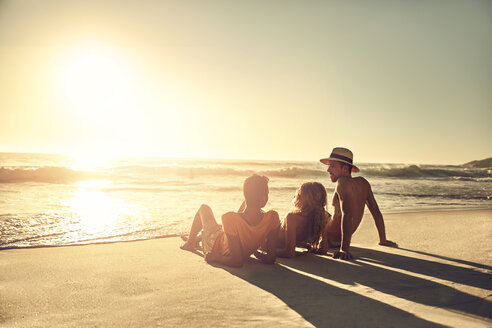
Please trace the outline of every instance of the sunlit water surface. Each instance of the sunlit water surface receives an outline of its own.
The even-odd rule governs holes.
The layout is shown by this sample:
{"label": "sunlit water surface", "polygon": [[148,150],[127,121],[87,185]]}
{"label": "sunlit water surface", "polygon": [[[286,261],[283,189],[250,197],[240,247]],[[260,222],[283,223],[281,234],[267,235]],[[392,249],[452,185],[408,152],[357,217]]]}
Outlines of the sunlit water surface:
{"label": "sunlit water surface", "polygon": [[[237,209],[242,201],[242,184],[245,178],[254,172],[270,177],[270,198],[266,208],[276,209],[283,217],[291,208],[295,190],[302,182],[317,181],[323,183],[331,196],[334,188],[323,164],[315,162],[212,160],[169,159],[151,158],[125,158],[92,165],[86,158],[83,164],[65,156],[0,153],[0,248],[48,246],[128,240],[147,239],[187,232],[197,208],[203,203],[209,204],[217,217],[228,211]],[[455,166],[444,166],[380,164],[360,164],[361,174],[370,181],[377,200],[383,213],[427,210],[452,209],[492,208],[492,172],[488,169],[466,169]]]}

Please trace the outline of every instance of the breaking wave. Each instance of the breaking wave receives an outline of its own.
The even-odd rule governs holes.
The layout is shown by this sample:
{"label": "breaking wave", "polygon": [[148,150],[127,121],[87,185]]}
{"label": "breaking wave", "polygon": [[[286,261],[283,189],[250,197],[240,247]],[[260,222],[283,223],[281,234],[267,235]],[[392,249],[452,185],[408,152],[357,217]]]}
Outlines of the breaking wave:
{"label": "breaking wave", "polygon": [[12,168],[0,167],[0,183],[13,183],[32,182],[55,183],[69,183],[89,179],[96,177],[95,173],[79,171],[64,167],[40,167],[38,168],[30,167]]}
{"label": "breaking wave", "polygon": [[306,176],[326,176],[326,172],[322,170],[313,169],[297,166],[281,167],[277,169],[253,169],[250,167],[240,168],[236,168],[219,165],[199,166],[175,165],[167,165],[165,166],[157,166],[153,167],[135,166],[118,167],[114,171],[122,173],[134,171],[135,172],[151,174],[174,174],[182,176],[199,176],[203,175],[212,176],[247,176],[256,173],[256,174],[265,175],[269,177],[275,177],[296,178]]}
{"label": "breaking wave", "polygon": [[430,167],[428,168],[415,165],[411,165],[403,167],[379,167],[361,168],[361,174],[367,176],[393,178],[434,178],[455,179],[459,179],[471,181],[475,181],[488,182],[492,181],[492,174],[490,174],[489,170],[470,170],[457,167],[443,168]]}
{"label": "breaking wave", "polygon": [[463,193],[459,194],[441,193],[406,193],[384,192],[380,192],[379,195],[383,195],[396,197],[411,198],[429,198],[433,199],[438,198],[444,199],[467,200],[488,200],[492,199],[492,195],[481,194],[477,193]]}
{"label": "breaking wave", "polygon": [[[183,183],[180,177],[192,178],[202,176],[232,177],[237,176],[246,177],[254,173],[270,177],[287,178],[320,179],[328,178],[325,169],[311,165],[288,165],[268,167],[255,166],[251,165],[240,167],[233,167],[222,165],[184,165],[175,163],[159,166],[123,166],[97,171],[81,171],[65,167],[0,167],[0,183],[42,182],[47,183],[72,183],[92,179],[109,179],[117,181],[130,181],[137,184],[140,182],[161,184],[158,177],[167,177],[175,175],[179,181],[179,186]],[[457,167],[441,166],[443,167],[413,165],[398,167],[383,165],[365,165],[360,166],[362,176],[370,177],[415,179],[424,178],[486,182],[492,182],[492,171],[485,169],[468,169]]]}

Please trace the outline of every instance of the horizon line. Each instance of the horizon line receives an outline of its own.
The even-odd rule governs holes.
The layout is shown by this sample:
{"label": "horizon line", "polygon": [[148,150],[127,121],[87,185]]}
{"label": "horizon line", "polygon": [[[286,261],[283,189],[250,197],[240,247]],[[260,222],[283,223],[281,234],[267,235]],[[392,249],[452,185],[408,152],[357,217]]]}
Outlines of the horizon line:
{"label": "horizon line", "polygon": [[[168,159],[200,160],[220,160],[253,161],[263,161],[267,162],[284,161],[301,162],[306,163],[317,162],[320,160],[305,160],[281,158],[252,158],[230,157],[213,156],[209,157],[178,156],[176,156],[153,154],[139,154],[141,155],[132,154],[128,155],[118,155],[112,156],[113,159],[124,158],[145,158]],[[406,165],[430,165],[453,166],[462,166],[470,162],[470,161],[460,164],[438,163],[431,163],[387,162],[360,161],[356,161],[356,163],[363,164],[383,164]],[[38,155],[64,156],[69,158],[75,156],[72,154],[49,152],[33,152],[11,151],[0,151],[0,154],[15,154]],[[487,157],[483,159],[476,159],[472,161],[478,161],[488,159]]]}

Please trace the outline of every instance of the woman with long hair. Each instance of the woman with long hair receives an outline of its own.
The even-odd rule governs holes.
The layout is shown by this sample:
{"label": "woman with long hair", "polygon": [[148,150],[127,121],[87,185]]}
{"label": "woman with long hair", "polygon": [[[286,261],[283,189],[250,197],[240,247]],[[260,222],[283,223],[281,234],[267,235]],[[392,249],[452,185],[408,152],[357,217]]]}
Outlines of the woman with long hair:
{"label": "woman with long hair", "polygon": [[326,211],[327,199],[327,195],[326,190],[322,184],[317,182],[308,182],[303,184],[297,189],[294,201],[294,208],[285,218],[279,233],[279,249],[277,249],[277,255],[281,257],[294,257],[296,254],[295,250],[296,246],[308,247],[308,251],[313,251],[319,253],[326,253],[326,249],[322,248],[322,237],[324,230],[331,215]]}

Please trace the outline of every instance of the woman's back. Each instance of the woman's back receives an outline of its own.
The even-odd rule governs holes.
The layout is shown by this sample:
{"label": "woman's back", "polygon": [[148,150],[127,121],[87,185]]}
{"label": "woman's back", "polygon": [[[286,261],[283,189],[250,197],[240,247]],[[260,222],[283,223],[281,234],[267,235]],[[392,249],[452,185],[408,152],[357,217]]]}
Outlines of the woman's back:
{"label": "woman's back", "polygon": [[328,220],[329,216],[325,209],[326,203],[326,191],[322,184],[315,182],[308,182],[301,185],[301,187],[297,190],[294,202],[295,209],[286,216],[279,234],[280,250],[276,253],[280,256],[291,257],[295,256],[295,247],[308,245],[309,248],[317,249],[320,243],[323,230]]}

